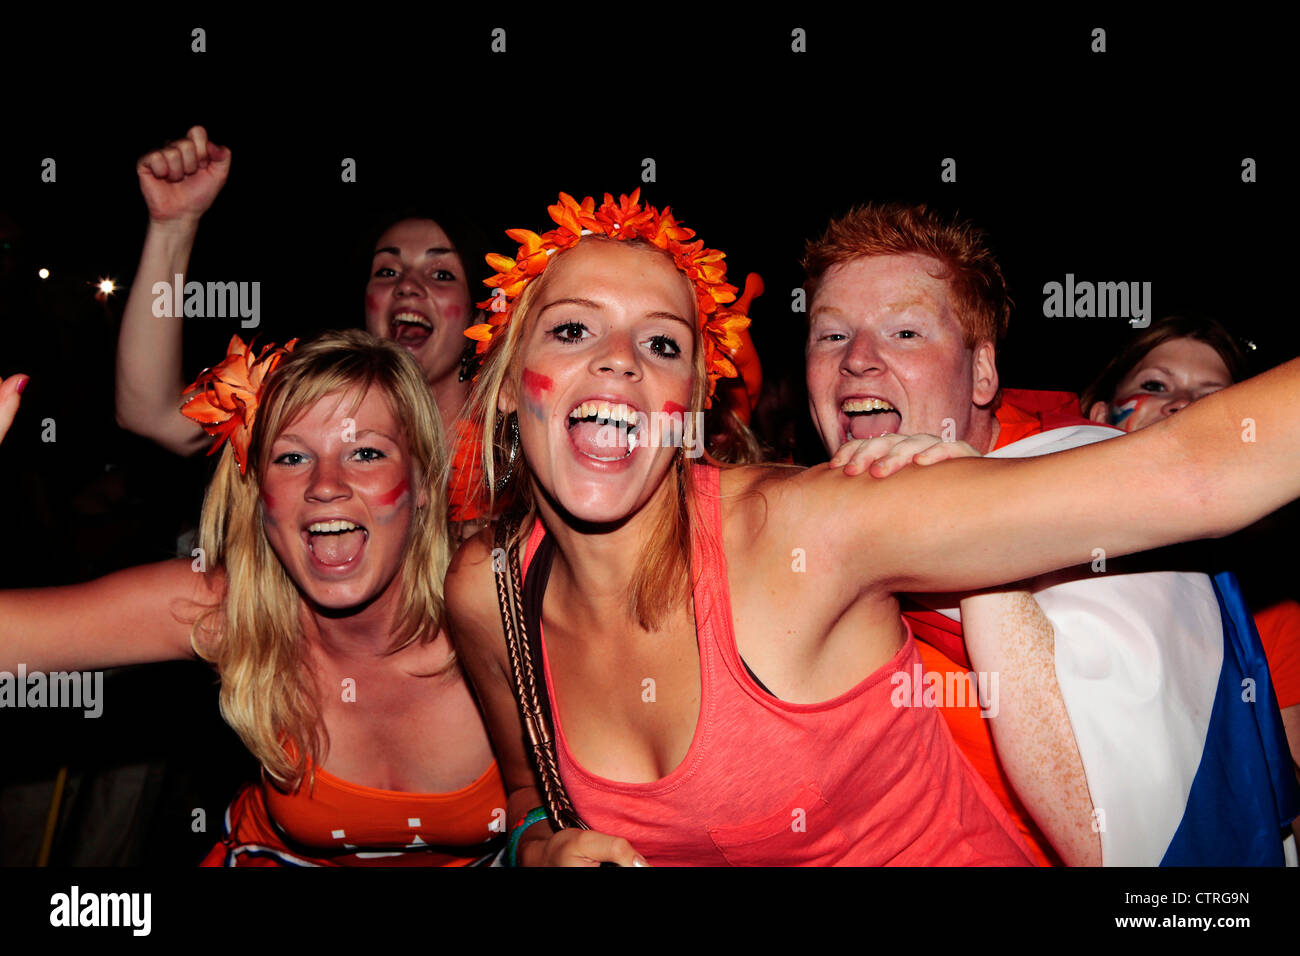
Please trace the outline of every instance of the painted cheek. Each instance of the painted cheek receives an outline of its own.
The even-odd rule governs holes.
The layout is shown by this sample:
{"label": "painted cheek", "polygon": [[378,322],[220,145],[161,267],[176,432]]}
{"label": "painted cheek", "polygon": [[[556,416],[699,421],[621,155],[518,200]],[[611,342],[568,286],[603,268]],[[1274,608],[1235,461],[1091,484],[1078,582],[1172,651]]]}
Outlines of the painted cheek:
{"label": "painted cheek", "polygon": [[684,413],[686,410],[685,406],[673,401],[669,400],[663,404],[662,411],[669,414],[677,414]]}
{"label": "painted cheek", "polygon": [[538,420],[544,422],[546,418],[545,409],[546,398],[553,389],[553,380],[549,377],[525,368],[522,377],[524,403],[525,409]]}
{"label": "painted cheek", "polygon": [[410,485],[408,480],[404,478],[397,486],[388,492],[379,495],[375,497],[376,504],[385,507],[390,507],[394,505],[405,495],[409,492]]}
{"label": "painted cheek", "polygon": [[387,291],[376,290],[367,292],[365,298],[365,311],[368,330],[375,334],[382,333],[381,324],[386,301],[389,297]]}
{"label": "painted cheek", "polygon": [[454,324],[459,324],[465,321],[466,310],[463,305],[457,303],[447,305],[441,310],[443,315],[448,322]]}
{"label": "painted cheek", "polygon": [[1132,425],[1137,417],[1137,413],[1153,396],[1148,393],[1142,393],[1131,397],[1113,407],[1110,416],[1110,424],[1127,432],[1131,431]]}
{"label": "painted cheek", "polygon": [[278,524],[278,520],[275,514],[277,503],[276,499],[264,489],[260,496],[263,507],[262,508],[263,520],[265,524],[272,525]]}

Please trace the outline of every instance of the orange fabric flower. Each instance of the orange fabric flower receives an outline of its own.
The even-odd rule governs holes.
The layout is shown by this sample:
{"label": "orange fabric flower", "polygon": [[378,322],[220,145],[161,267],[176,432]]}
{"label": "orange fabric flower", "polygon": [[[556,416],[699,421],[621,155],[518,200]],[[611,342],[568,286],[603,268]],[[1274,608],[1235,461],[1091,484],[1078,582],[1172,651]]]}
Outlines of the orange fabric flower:
{"label": "orange fabric flower", "polygon": [[262,389],[266,378],[299,340],[293,339],[281,349],[267,344],[255,358],[251,346],[246,344],[235,334],[229,344],[226,358],[216,366],[203,371],[185,391],[201,390],[199,394],[186,401],[180,412],[202,425],[205,431],[217,439],[207,454],[214,454],[228,438],[242,474],[246,471],[247,455]]}
{"label": "orange fabric flower", "polygon": [[521,244],[514,258],[492,253],[485,258],[496,273],[484,283],[495,291],[492,297],[478,305],[488,311],[488,321],[468,328],[464,334],[478,343],[476,351],[484,355],[508,325],[515,303],[528,283],[542,273],[555,253],[575,246],[585,234],[619,240],[642,239],[671,254],[676,265],[694,284],[700,318],[708,377],[706,407],[710,407],[718,378],[739,375],[730,357],[743,344],[740,334],[750,323],[747,314],[752,295],[737,304],[737,288],[726,282],[725,254],[694,239],[694,231],[680,224],[667,206],[661,211],[640,203],[640,188],[616,201],[607,192],[598,208],[592,196],[579,202],[566,193],[559,193],[559,202],[547,208],[556,228],[540,235],[524,229],[507,230],[507,236]]}

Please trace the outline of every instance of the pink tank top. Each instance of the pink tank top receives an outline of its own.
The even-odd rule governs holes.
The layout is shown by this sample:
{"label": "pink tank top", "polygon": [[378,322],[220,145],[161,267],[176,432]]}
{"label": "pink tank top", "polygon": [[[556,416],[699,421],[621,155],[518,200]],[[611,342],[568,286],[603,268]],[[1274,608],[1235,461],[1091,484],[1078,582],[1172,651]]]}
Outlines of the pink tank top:
{"label": "pink tank top", "polygon": [[[839,697],[820,704],[786,703],[761,690],[749,675],[736,650],[725,555],[722,547],[718,468],[700,464],[694,471],[702,527],[692,528],[694,601],[701,674],[701,705],[694,738],[682,763],[664,778],[651,783],[623,783],[590,774],[578,764],[568,746],[556,704],[553,709],[560,773],[576,810],[593,830],[625,838],[653,865],[1032,865],[1031,857],[1006,812],[959,751],[936,708],[891,705],[892,675],[899,671],[910,675],[921,660],[910,632],[895,658]],[[522,557],[524,574],[546,533],[538,520]],[[542,636],[544,671],[552,701],[557,701]]]}

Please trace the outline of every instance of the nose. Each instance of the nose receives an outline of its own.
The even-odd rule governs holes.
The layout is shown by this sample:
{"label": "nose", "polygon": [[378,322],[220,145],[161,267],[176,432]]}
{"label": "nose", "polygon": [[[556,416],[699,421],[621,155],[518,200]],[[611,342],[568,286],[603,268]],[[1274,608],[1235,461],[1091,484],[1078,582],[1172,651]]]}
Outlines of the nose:
{"label": "nose", "polygon": [[843,355],[840,367],[843,374],[857,376],[881,370],[883,365],[873,337],[865,334],[854,335]]}
{"label": "nose", "polygon": [[394,295],[402,297],[424,297],[426,291],[424,286],[415,273],[411,271],[404,271],[394,289]]}
{"label": "nose", "polygon": [[1180,393],[1176,393],[1162,406],[1162,416],[1167,417],[1185,408],[1192,403],[1193,399],[1188,395]]}
{"label": "nose", "polygon": [[311,501],[327,502],[350,498],[351,490],[340,463],[333,460],[318,460],[313,468],[310,481],[306,491],[306,498]]}
{"label": "nose", "polygon": [[634,340],[630,333],[621,331],[610,331],[605,334],[600,347],[594,350],[590,369],[597,375],[622,375],[633,378],[639,378],[641,370]]}

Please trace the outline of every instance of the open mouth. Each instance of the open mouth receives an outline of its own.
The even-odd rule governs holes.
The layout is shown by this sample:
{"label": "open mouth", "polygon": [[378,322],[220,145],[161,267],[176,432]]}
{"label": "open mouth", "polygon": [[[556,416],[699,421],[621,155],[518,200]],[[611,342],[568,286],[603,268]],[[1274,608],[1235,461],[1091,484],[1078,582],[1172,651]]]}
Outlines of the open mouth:
{"label": "open mouth", "polygon": [[427,317],[420,313],[412,311],[402,311],[390,317],[390,333],[394,341],[406,348],[413,350],[420,348],[433,333],[433,325]]}
{"label": "open mouth", "polygon": [[613,462],[628,459],[638,445],[640,412],[624,403],[612,403],[605,401],[584,401],[573,408],[568,414],[568,429],[571,442],[580,453],[596,461]]}
{"label": "open mouth", "polygon": [[846,437],[864,439],[884,434],[896,433],[901,425],[901,415],[892,404],[883,399],[872,397],[865,398],[848,398],[841,403],[840,411],[847,418]]}
{"label": "open mouth", "polygon": [[343,519],[314,522],[306,528],[307,547],[317,563],[326,568],[338,569],[350,566],[358,559],[368,538],[368,531],[362,526]]}

